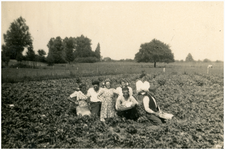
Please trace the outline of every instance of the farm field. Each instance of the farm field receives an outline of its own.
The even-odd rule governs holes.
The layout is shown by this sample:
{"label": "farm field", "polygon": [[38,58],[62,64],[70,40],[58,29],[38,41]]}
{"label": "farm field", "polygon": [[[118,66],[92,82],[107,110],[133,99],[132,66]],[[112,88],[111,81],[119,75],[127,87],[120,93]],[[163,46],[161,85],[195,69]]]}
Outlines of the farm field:
{"label": "farm field", "polygon": [[[214,75],[219,75],[217,74],[223,75],[224,66],[223,63],[198,63],[197,62],[191,63],[178,63],[178,62],[167,64],[161,63],[157,63],[157,68],[153,68],[153,63],[146,63],[124,62],[100,62],[91,64],[90,63],[72,64],[71,65],[65,64],[56,64],[53,66],[43,66],[45,64],[40,63],[41,66],[38,67],[38,69],[24,68],[2,68],[2,82],[11,82],[11,83],[23,81],[39,80],[52,79],[73,78],[79,76],[84,76],[88,77],[93,76],[111,75],[126,74],[135,74],[139,73],[144,70],[148,73],[162,73],[165,66],[167,72],[173,72],[182,73],[186,72],[195,73],[200,73],[207,74],[207,66],[210,64],[214,65],[210,70],[209,74]],[[10,65],[17,63],[12,60]]]}
{"label": "farm field", "polygon": [[[214,66],[211,73],[206,75],[206,67],[208,64],[198,66],[191,64],[184,66],[174,64],[170,64],[166,67],[166,71],[164,74],[161,67],[157,68],[149,67],[149,64],[137,64],[137,67],[131,68],[132,72],[128,72],[126,69],[133,65],[129,63],[120,67],[113,63],[104,68],[117,69],[118,73],[110,74],[96,74],[83,76],[78,76],[62,79],[35,81],[12,83],[2,83],[2,117],[1,125],[2,129],[2,148],[138,148],[158,148],[162,149],[187,148],[198,149],[223,148],[224,134],[224,86],[223,65]],[[166,123],[159,126],[154,126],[147,120],[142,120],[142,122],[135,122],[131,120],[126,120],[116,117],[112,119],[106,120],[106,124],[104,124],[94,117],[83,116],[85,117],[75,116],[74,109],[74,105],[67,100],[67,97],[73,92],[78,80],[80,80],[90,86],[93,79],[98,79],[102,81],[107,78],[112,79],[114,89],[118,86],[120,79],[126,78],[135,92],[135,83],[143,69],[148,75],[148,81],[152,84],[160,86],[154,94],[161,109],[166,112],[171,113],[176,117]],[[91,66],[89,67],[85,66],[83,71],[97,67]],[[59,66],[55,66],[55,69],[62,70]],[[2,75],[6,72],[2,69]],[[32,69],[36,71],[41,69]],[[79,64],[82,65],[90,65],[88,64]],[[93,64],[98,65],[100,69],[100,64]]]}

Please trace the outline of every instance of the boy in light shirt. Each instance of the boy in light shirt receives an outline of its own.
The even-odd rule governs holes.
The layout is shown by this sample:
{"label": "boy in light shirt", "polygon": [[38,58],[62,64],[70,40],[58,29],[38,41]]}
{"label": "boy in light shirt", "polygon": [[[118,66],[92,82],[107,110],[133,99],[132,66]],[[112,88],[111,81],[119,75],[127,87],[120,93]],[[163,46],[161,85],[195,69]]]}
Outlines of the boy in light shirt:
{"label": "boy in light shirt", "polygon": [[93,81],[92,83],[93,87],[89,88],[86,96],[89,98],[90,98],[90,104],[91,114],[94,115],[98,115],[96,116],[100,117],[101,104],[101,100],[97,97],[99,93],[102,89],[103,88],[99,87],[99,81]]}

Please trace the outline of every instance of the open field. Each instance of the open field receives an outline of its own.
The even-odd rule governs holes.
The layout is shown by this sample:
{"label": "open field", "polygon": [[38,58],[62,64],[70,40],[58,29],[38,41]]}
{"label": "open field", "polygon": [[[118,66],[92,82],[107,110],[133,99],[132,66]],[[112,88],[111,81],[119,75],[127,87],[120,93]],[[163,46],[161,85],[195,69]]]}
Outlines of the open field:
{"label": "open field", "polygon": [[[224,134],[224,85],[223,64],[214,64],[210,74],[206,74],[206,66],[209,64],[170,64],[166,66],[166,72],[162,73],[163,64],[157,64],[160,68],[152,68],[152,64],[123,63],[97,63],[95,64],[80,64],[66,69],[61,65],[56,65],[54,69],[49,68],[43,69],[18,69],[11,70],[8,74],[22,79],[23,75],[35,76],[38,71],[38,76],[48,77],[44,73],[55,72],[57,73],[62,72],[62,77],[70,74],[69,71],[74,71],[75,78],[72,73],[70,78],[64,79],[35,81],[12,83],[2,83],[2,125],[2,148],[124,148],[175,149],[185,148],[198,149],[223,148]],[[95,118],[75,116],[74,106],[66,99],[74,90],[77,81],[76,70],[71,68],[79,67],[79,73],[85,74],[80,79],[90,87],[92,79],[98,79],[101,81],[107,78],[111,78],[113,83],[113,88],[117,87],[121,78],[126,78],[129,82],[135,93],[135,83],[141,71],[144,70],[148,73],[148,80],[150,84],[161,85],[154,94],[161,109],[166,112],[171,113],[176,116],[165,124],[158,126],[154,126],[148,119],[141,122],[135,122],[131,120],[126,120],[116,117],[108,121],[104,124]],[[93,76],[87,74],[99,67],[101,71],[109,72],[105,75],[98,75],[98,72],[94,72]],[[5,71],[10,71],[11,67],[7,70],[2,69],[2,74],[7,75]],[[68,72],[65,71],[69,68]]]}
{"label": "open field", "polygon": [[207,74],[207,66],[210,64],[214,65],[210,70],[209,74],[213,75],[217,75],[222,74],[223,76],[223,71],[224,67],[223,63],[172,63],[168,64],[161,63],[157,63],[157,68],[154,68],[152,63],[145,63],[123,62],[101,62],[99,63],[94,63],[92,64],[88,63],[74,64],[70,65],[66,64],[57,64],[53,66],[42,66],[37,69],[23,68],[2,68],[2,82],[14,82],[28,80],[26,81],[32,80],[55,79],[64,78],[68,78],[80,76],[98,76],[105,75],[128,74],[138,74],[144,70],[148,73],[162,73],[165,66],[167,72],[177,72],[178,74],[187,73],[200,73]]}

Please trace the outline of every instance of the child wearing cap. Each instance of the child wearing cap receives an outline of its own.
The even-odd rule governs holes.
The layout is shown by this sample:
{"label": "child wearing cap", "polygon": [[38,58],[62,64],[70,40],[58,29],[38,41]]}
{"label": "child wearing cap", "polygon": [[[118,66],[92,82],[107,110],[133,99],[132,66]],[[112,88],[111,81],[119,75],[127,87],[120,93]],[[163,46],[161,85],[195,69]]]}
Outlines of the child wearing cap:
{"label": "child wearing cap", "polygon": [[90,98],[90,102],[91,114],[94,115],[98,115],[96,116],[100,117],[101,103],[101,99],[100,99],[97,97],[100,92],[101,92],[102,88],[100,87],[99,86],[100,82],[99,84],[99,81],[93,81],[92,84],[93,87],[89,88],[87,93],[87,97]]}

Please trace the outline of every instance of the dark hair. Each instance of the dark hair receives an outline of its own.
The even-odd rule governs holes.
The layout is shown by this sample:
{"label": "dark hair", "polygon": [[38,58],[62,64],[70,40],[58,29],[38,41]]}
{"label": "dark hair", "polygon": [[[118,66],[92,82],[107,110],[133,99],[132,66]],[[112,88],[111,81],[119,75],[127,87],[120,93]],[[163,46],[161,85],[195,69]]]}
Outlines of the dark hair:
{"label": "dark hair", "polygon": [[129,93],[129,89],[126,85],[126,87],[122,88],[122,91],[126,91],[126,89]]}
{"label": "dark hair", "polygon": [[106,85],[106,82],[110,82],[111,85],[111,81],[108,77],[104,82]]}
{"label": "dark hair", "polygon": [[99,81],[96,80],[92,82],[92,85],[97,85],[95,84],[99,85],[100,84]]}
{"label": "dark hair", "polygon": [[84,87],[86,87],[86,85],[82,83],[79,85],[79,87],[80,89]]}
{"label": "dark hair", "polygon": [[120,81],[120,85],[123,81],[124,83],[128,82],[124,79],[121,79]]}
{"label": "dark hair", "polygon": [[143,72],[140,76],[140,78],[142,78],[147,75],[144,73]]}

